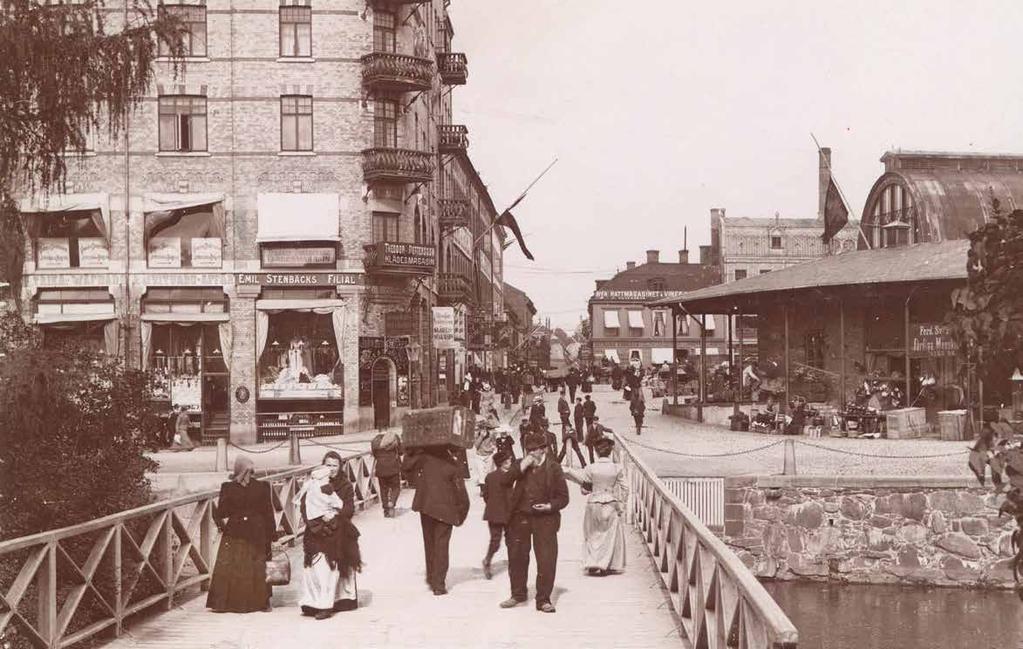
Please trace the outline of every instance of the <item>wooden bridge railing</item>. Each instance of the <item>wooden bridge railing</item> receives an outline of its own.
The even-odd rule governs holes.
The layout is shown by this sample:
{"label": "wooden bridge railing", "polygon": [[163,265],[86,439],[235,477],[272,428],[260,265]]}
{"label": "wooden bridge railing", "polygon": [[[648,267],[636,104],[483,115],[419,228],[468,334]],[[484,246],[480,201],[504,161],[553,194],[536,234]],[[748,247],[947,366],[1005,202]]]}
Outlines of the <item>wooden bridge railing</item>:
{"label": "wooden bridge railing", "polygon": [[629,514],[632,522],[642,533],[669,594],[674,611],[680,618],[683,641],[687,647],[713,647],[743,649],[795,649],[798,644],[798,631],[779,606],[737,556],[667,489],[665,484],[620,436],[616,436],[615,460],[625,468],[629,486]]}
{"label": "wooden bridge railing", "polygon": [[[215,563],[220,534],[213,519],[219,491],[209,491],[156,503],[65,528],[0,542],[0,639],[15,636],[27,639],[34,646],[48,649],[68,646],[107,631],[120,636],[129,617],[158,604],[171,608],[178,594],[193,587],[207,588]],[[271,484],[279,542],[292,546],[305,529],[293,500],[311,469],[305,466],[263,477]],[[359,510],[379,497],[373,476],[373,456],[366,452],[344,458],[342,468],[354,485]]]}

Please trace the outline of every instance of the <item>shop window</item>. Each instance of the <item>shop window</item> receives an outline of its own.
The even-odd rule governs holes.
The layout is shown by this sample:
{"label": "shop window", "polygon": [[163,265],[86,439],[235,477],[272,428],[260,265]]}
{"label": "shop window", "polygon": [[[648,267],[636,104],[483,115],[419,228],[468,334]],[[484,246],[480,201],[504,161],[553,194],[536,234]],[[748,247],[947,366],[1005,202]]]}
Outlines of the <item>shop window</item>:
{"label": "shop window", "polygon": [[[341,398],[341,387],[343,383],[343,372],[337,345],[332,315],[301,311],[284,311],[266,314],[267,330],[265,345],[259,358],[260,398]],[[292,290],[288,297],[295,296]]]}
{"label": "shop window", "polygon": [[380,99],[375,102],[374,119],[374,148],[397,148],[397,115],[398,109],[396,100]]}
{"label": "shop window", "polygon": [[664,337],[667,335],[666,328],[666,320],[667,322],[669,311],[657,310],[652,312],[653,316],[653,333],[654,337]]}
{"label": "shop window", "polygon": [[312,56],[311,47],[311,7],[283,6],[279,10],[279,52],[281,57],[308,57]]}
{"label": "shop window", "polygon": [[386,242],[399,242],[399,237],[398,230],[399,218],[398,214],[379,212],[373,212],[373,241],[377,243]]}
{"label": "shop window", "polygon": [[[147,364],[156,380],[155,398],[169,400],[172,406],[179,406],[197,412],[202,410],[202,379],[204,374],[219,374],[227,372],[217,324],[179,323],[153,324],[149,340],[144,342]],[[222,300],[223,292],[217,289]]]}
{"label": "shop window", "polygon": [[225,218],[222,202],[191,207],[146,213],[144,222],[148,267],[153,268],[220,268],[222,264],[222,250],[225,225]]}
{"label": "shop window", "polygon": [[105,351],[105,322],[83,322],[64,325],[49,325],[41,328],[42,334],[42,348],[49,350],[84,350],[95,353]]}
{"label": "shop window", "polygon": [[177,96],[159,96],[159,150],[165,152],[203,152],[207,150],[207,116],[206,97],[181,95]]}
{"label": "shop window", "polygon": [[396,52],[396,15],[392,12],[377,10],[373,16],[373,38],[374,52],[391,53]]}
{"label": "shop window", "polygon": [[281,151],[313,151],[313,101],[311,96],[281,96]]}
{"label": "shop window", "polygon": [[824,365],[824,333],[821,329],[808,332],[805,336],[804,341],[805,364],[814,368],[823,369]]}
{"label": "shop window", "polygon": [[33,233],[36,264],[38,269],[75,268],[107,268],[109,261],[109,253],[100,210],[34,214],[28,222]]}
{"label": "shop window", "polygon": [[260,249],[262,268],[270,269],[281,268],[323,269],[332,269],[336,267],[337,253],[337,245],[333,243],[313,243],[262,243]]}
{"label": "shop window", "polygon": [[734,271],[734,278],[736,281],[747,278],[747,270],[743,269],[738,269]]}
{"label": "shop window", "polygon": [[[201,5],[160,5],[159,10],[160,17],[171,16],[177,19],[181,25],[181,44],[184,56],[201,57],[207,56],[207,24],[206,7]],[[159,38],[158,47],[158,56],[169,56],[173,54],[171,45]]]}

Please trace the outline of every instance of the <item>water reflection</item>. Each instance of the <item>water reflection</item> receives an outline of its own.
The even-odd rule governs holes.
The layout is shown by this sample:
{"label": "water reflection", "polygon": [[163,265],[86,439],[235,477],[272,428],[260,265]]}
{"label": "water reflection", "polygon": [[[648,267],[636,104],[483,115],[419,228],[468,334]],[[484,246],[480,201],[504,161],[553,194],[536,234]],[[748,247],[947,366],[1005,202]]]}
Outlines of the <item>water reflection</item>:
{"label": "water reflection", "polygon": [[1015,649],[1023,639],[1023,603],[1011,591],[987,591],[944,588],[914,588],[891,586],[848,585],[788,582],[765,582],[765,586],[799,629],[799,649]]}

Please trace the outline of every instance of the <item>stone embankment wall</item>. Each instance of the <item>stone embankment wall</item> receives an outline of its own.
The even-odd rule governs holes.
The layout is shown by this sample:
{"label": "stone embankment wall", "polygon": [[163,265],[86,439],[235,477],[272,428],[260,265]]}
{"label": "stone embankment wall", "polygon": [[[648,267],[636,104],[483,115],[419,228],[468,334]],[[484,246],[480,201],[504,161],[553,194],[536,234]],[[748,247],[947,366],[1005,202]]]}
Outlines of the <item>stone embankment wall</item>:
{"label": "stone embankment wall", "polygon": [[758,577],[781,579],[829,580],[853,583],[1011,588],[1014,584],[1009,563],[1013,554],[1010,536],[1016,525],[1010,517],[997,517],[1002,497],[965,479],[800,478],[800,477],[732,478],[726,480],[725,540]]}

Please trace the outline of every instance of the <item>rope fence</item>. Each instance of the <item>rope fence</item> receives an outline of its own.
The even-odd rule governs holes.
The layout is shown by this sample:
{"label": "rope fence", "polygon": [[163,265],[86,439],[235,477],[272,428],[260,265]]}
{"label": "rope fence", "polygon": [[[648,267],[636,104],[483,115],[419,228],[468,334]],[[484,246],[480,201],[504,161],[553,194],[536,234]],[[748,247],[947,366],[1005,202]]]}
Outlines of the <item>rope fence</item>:
{"label": "rope fence", "polygon": [[780,440],[760,446],[733,452],[719,453],[691,453],[660,447],[642,442],[637,439],[629,438],[629,442],[634,445],[665,454],[696,458],[719,458],[743,456],[763,451],[790,441],[796,444],[832,453],[875,459],[890,459],[894,460],[911,459],[930,459],[950,457],[957,457],[969,452],[969,447],[954,452],[933,454],[899,455],[860,452],[837,448],[801,440]]}

